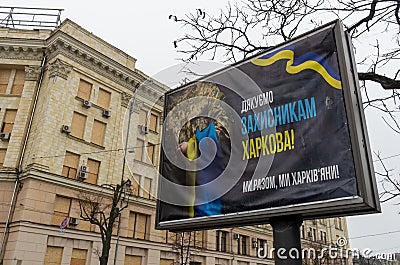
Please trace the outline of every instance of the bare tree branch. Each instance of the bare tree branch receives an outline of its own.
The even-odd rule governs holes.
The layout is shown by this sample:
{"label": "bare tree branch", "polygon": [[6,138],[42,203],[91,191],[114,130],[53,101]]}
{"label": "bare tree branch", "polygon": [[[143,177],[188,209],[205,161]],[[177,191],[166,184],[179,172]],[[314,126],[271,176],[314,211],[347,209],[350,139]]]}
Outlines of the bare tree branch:
{"label": "bare tree branch", "polygon": [[358,74],[358,78],[361,80],[366,80],[373,81],[378,83],[385,89],[400,89],[400,80],[398,80],[392,79],[382,75],[371,72],[365,73],[359,72]]}
{"label": "bare tree branch", "polygon": [[366,23],[368,29],[368,22],[373,19],[375,14],[376,8],[376,6],[378,2],[378,0],[373,0],[370,7],[368,16],[367,16],[360,20],[352,26],[348,28],[348,31],[352,31],[362,24],[365,23]]}
{"label": "bare tree branch", "polygon": [[[105,265],[108,263],[109,253],[111,247],[111,243],[113,228],[117,221],[119,215],[123,209],[127,208],[127,204],[119,208],[119,206],[124,198],[127,181],[121,180],[121,183],[114,185],[108,184],[102,185],[104,192],[97,194],[93,194],[82,192],[79,195],[79,199],[80,215],[83,221],[87,221],[99,228],[102,242],[102,251],[98,250],[99,255],[100,265]],[[111,192],[112,198],[106,196]]]}

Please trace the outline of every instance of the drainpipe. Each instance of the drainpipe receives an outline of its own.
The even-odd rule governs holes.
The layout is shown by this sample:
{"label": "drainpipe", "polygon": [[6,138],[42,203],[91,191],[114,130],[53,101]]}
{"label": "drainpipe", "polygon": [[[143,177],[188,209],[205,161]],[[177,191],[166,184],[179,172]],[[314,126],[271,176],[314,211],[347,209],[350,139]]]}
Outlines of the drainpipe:
{"label": "drainpipe", "polygon": [[30,117],[29,116],[29,121],[27,131],[24,140],[21,152],[19,159],[18,166],[16,169],[16,178],[13,191],[7,218],[4,230],[0,247],[0,253],[1,257],[0,264],[3,264],[3,262],[5,251],[5,246],[7,242],[8,238],[8,232],[13,214],[15,209],[14,205],[16,201],[19,189],[22,187],[19,177],[22,172],[22,164],[25,152],[32,125],[34,115],[41,86],[43,78],[44,72],[44,66],[46,62],[46,56],[43,51],[43,56],[41,66],[41,71],[37,88]]}

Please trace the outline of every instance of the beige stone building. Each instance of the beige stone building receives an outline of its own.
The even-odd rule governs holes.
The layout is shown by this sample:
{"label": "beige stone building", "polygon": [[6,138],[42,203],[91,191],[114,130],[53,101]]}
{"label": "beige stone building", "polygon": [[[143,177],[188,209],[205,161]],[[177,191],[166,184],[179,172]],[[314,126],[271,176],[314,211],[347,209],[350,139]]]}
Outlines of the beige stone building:
{"label": "beige stone building", "polygon": [[[118,247],[117,264],[151,265],[156,264],[178,264],[180,259],[179,240],[175,234],[155,230],[155,191],[157,184],[156,173],[158,161],[162,106],[160,101],[153,105],[154,98],[159,98],[168,88],[147,76],[135,67],[135,59],[69,20],[65,20],[61,25],[53,30],[27,30],[7,28],[0,28],[0,198],[1,260],[4,265],[67,264],[89,265],[99,264],[97,253],[101,246],[101,239],[95,226],[80,219],[79,196],[84,193],[112,195],[102,184],[119,184],[122,178],[132,180],[133,185],[128,197],[128,207],[122,211]],[[189,259],[191,264],[223,265],[234,264],[242,265],[273,264],[271,257],[257,258],[259,246],[267,245],[269,251],[272,247],[272,228],[267,225],[194,232]],[[347,226],[344,218],[305,221],[301,231],[304,245],[328,246],[335,243],[338,237],[347,237]],[[115,227],[109,265],[113,263],[117,234]],[[126,130],[129,125],[129,130],[127,159],[123,162]],[[70,224],[64,229],[59,228],[66,217]],[[89,172],[82,175],[86,166]],[[135,91],[140,86],[140,92]]]}

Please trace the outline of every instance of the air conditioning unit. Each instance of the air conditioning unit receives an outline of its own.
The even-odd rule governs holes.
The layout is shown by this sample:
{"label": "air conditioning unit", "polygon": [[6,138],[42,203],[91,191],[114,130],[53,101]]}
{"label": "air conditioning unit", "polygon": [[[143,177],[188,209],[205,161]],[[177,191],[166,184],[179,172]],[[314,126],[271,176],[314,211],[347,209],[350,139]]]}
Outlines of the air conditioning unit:
{"label": "air conditioning unit", "polygon": [[240,235],[238,234],[234,234],[234,239],[239,239],[240,237]]}
{"label": "air conditioning unit", "polygon": [[88,166],[84,165],[83,164],[80,168],[80,171],[84,172],[88,172]]}
{"label": "air conditioning unit", "polygon": [[77,178],[80,180],[86,180],[88,177],[88,172],[80,171],[79,170]]}
{"label": "air conditioning unit", "polygon": [[61,130],[62,133],[71,133],[71,126],[67,125],[62,125]]}
{"label": "air conditioning unit", "polygon": [[257,240],[255,243],[253,240],[252,244],[252,248],[257,248],[258,245]]}
{"label": "air conditioning unit", "polygon": [[77,178],[80,180],[86,180],[88,177],[88,167],[84,165],[83,164],[80,168],[80,170],[79,170]]}
{"label": "air conditioning unit", "polygon": [[69,219],[69,225],[74,226],[78,225],[79,223],[79,218],[71,217]]}
{"label": "air conditioning unit", "polygon": [[86,108],[90,108],[91,106],[91,102],[87,100],[83,100],[82,105],[82,106]]}
{"label": "air conditioning unit", "polygon": [[109,110],[105,110],[104,108],[102,115],[104,117],[109,118],[111,115],[111,111]]}
{"label": "air conditioning unit", "polygon": [[146,135],[147,134],[149,133],[148,127],[144,125],[140,125],[139,128],[140,126],[140,131],[141,133]]}
{"label": "air conditioning unit", "polygon": [[8,133],[0,133],[0,139],[4,141],[8,141],[10,139],[10,135],[12,134]]}

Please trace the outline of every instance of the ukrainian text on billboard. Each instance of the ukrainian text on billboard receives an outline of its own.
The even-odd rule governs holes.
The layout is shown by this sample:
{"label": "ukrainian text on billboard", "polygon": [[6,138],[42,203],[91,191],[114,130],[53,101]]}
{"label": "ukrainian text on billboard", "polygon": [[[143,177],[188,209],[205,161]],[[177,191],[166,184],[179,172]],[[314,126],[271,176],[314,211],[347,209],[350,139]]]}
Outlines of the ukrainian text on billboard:
{"label": "ukrainian text on billboard", "polygon": [[276,50],[271,51],[166,94],[161,172],[162,178],[159,188],[159,221],[166,221],[228,214],[356,196],[357,192],[356,176],[347,121],[341,77],[338,62],[334,31],[332,26]]}

